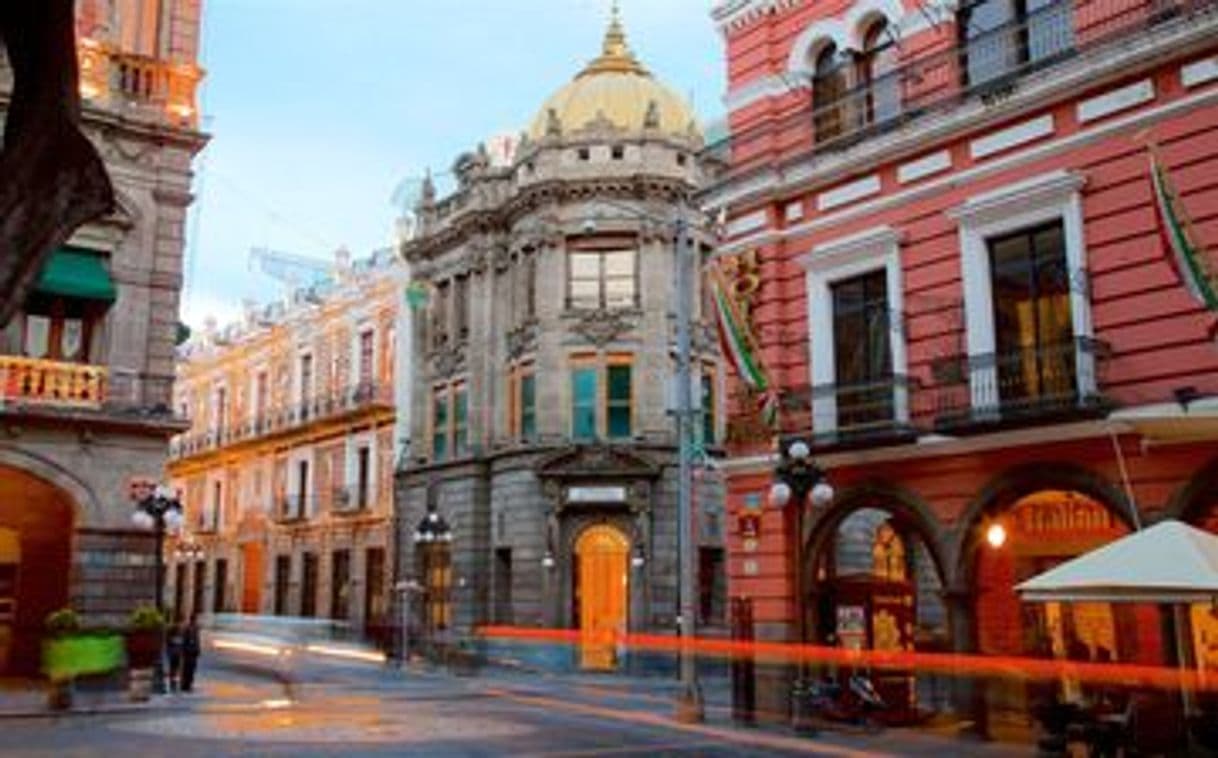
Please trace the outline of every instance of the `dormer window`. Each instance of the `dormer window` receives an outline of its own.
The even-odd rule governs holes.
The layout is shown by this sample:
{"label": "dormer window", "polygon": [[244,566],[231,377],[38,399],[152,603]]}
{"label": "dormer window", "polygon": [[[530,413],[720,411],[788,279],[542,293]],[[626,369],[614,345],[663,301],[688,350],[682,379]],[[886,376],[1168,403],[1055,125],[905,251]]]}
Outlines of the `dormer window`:
{"label": "dormer window", "polygon": [[613,145],[611,148],[611,158],[614,160],[623,160],[625,156],[625,150],[623,145]]}
{"label": "dormer window", "polygon": [[586,147],[582,147],[577,149],[577,158],[581,161],[586,162],[590,160],[590,149]]}

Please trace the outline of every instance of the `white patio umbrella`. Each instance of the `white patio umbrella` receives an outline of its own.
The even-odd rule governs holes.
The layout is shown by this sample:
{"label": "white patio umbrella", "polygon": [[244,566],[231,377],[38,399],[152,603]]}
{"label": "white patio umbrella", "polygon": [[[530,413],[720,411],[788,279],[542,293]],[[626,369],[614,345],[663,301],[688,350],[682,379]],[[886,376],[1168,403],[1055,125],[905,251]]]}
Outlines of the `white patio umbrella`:
{"label": "white patio umbrella", "polygon": [[1089,602],[1173,604],[1218,601],[1218,536],[1175,520],[1167,520],[1133,533],[1057,566],[1018,585],[1015,589],[1028,602]]}
{"label": "white patio umbrella", "polygon": [[[1218,602],[1218,536],[1175,520],[1166,520],[1146,529],[1133,533],[1069,561],[1017,585],[1015,589],[1028,602],[1093,602],[1171,604],[1175,618],[1176,647],[1180,654],[1179,666],[1184,667],[1183,651],[1185,647],[1183,605],[1201,602]],[[1185,712],[1191,711],[1191,698],[1187,690],[1182,690]]]}

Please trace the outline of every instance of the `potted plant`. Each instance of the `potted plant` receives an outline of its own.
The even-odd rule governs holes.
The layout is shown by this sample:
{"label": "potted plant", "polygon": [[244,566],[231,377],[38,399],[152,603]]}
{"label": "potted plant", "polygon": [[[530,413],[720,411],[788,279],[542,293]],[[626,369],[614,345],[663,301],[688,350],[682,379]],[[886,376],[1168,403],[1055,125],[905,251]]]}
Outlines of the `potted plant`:
{"label": "potted plant", "polygon": [[139,701],[145,700],[149,697],[151,689],[151,672],[162,653],[163,635],[165,620],[162,614],[152,606],[142,604],[134,610],[129,619],[126,641],[127,655],[130,672],[130,692],[132,699]]}
{"label": "potted plant", "polygon": [[74,672],[73,640],[80,632],[81,624],[79,615],[70,608],[63,608],[49,614],[44,621],[46,636],[43,645],[43,669],[49,681],[48,698],[48,706],[53,710],[67,710],[72,705],[72,687]]}
{"label": "potted plant", "polygon": [[162,634],[165,624],[165,620],[162,614],[151,606],[141,605],[134,610],[129,618],[127,637],[127,648],[129,665],[133,668],[150,668],[154,666],[162,647]]}

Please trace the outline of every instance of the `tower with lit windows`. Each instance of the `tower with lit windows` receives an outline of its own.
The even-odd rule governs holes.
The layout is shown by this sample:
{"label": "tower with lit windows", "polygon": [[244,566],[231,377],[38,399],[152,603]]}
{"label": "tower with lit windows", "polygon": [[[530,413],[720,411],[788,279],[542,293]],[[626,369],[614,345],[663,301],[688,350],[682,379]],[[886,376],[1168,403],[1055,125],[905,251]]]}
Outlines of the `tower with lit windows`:
{"label": "tower with lit windows", "polygon": [[[615,12],[598,55],[541,106],[507,160],[495,160],[482,148],[457,158],[455,191],[439,198],[429,183],[417,208],[418,234],[401,248],[412,267],[415,288],[428,294],[414,314],[411,455],[398,473],[399,579],[422,583],[414,599],[420,641],[442,643],[485,623],[571,628],[599,641],[556,663],[609,669],[625,664],[609,640],[625,630],[673,631],[677,609],[676,437],[671,407],[675,361],[674,220],[687,219],[702,250],[708,240],[690,197],[702,182],[701,133],[689,105],[648,71],[630,49]],[[724,623],[721,487],[709,472],[696,474],[697,539],[701,556],[700,621],[713,627]],[[709,451],[719,442],[719,361],[708,322],[701,310],[696,314],[694,349],[704,412],[700,438]],[[452,528],[442,547],[414,541],[429,513],[439,513]]]}

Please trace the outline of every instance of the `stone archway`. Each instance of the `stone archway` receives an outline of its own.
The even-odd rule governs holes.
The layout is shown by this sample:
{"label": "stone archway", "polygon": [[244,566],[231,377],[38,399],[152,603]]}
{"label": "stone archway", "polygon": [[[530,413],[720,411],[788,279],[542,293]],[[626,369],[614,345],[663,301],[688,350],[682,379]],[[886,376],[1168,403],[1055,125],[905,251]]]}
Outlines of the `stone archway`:
{"label": "stone archway", "polygon": [[70,496],[62,490],[22,469],[0,464],[0,530],[16,540],[16,549],[7,551],[6,567],[0,574],[0,593],[8,593],[9,602],[0,604],[10,608],[8,664],[0,673],[33,677],[38,673],[40,659],[39,650],[45,616],[68,604],[73,531],[76,507]]}
{"label": "stone archway", "polygon": [[1218,535],[1218,457],[1208,463],[1175,493],[1164,512],[1164,517],[1181,520],[1212,532]]}
{"label": "stone archway", "polygon": [[[1121,661],[1161,664],[1163,646],[1157,609],[1153,606],[1096,604],[1024,603],[1014,588],[1022,581],[1121,537],[1135,528],[1131,507],[1121,490],[1096,473],[1072,464],[1039,463],[1016,467],[998,476],[980,492],[960,521],[955,539],[957,589],[971,617],[970,631],[975,651],[985,655],[1050,658],[1100,662]],[[985,680],[979,690],[975,713],[989,735],[1002,739],[1027,739],[1031,735],[1030,703],[1049,688],[1060,689],[1069,699],[1083,696],[1081,683],[1064,675],[1053,682],[1007,678]]]}
{"label": "stone archway", "polygon": [[1077,492],[1101,504],[1126,528],[1133,529],[1132,506],[1124,493],[1115,485],[1086,468],[1070,464],[1038,462],[1018,466],[1004,472],[993,479],[981,490],[958,520],[951,546],[952,574],[957,590],[969,592],[975,584],[975,560],[977,552],[984,542],[984,528],[991,519],[1025,496],[1043,490],[1056,490]]}
{"label": "stone archway", "polygon": [[98,524],[105,522],[103,505],[91,488],[67,468],[52,460],[19,448],[0,443],[0,468],[17,469],[45,482],[63,492],[74,507],[75,515],[80,522]]}
{"label": "stone archway", "polygon": [[[952,635],[944,589],[950,585],[943,553],[943,532],[928,506],[910,491],[879,484],[867,484],[847,489],[813,525],[805,544],[805,607],[812,617],[809,625],[819,643],[878,650],[940,652],[952,649]],[[912,670],[875,672],[875,684],[892,708],[890,719],[917,719],[917,713],[949,709],[950,685],[940,677]]]}

